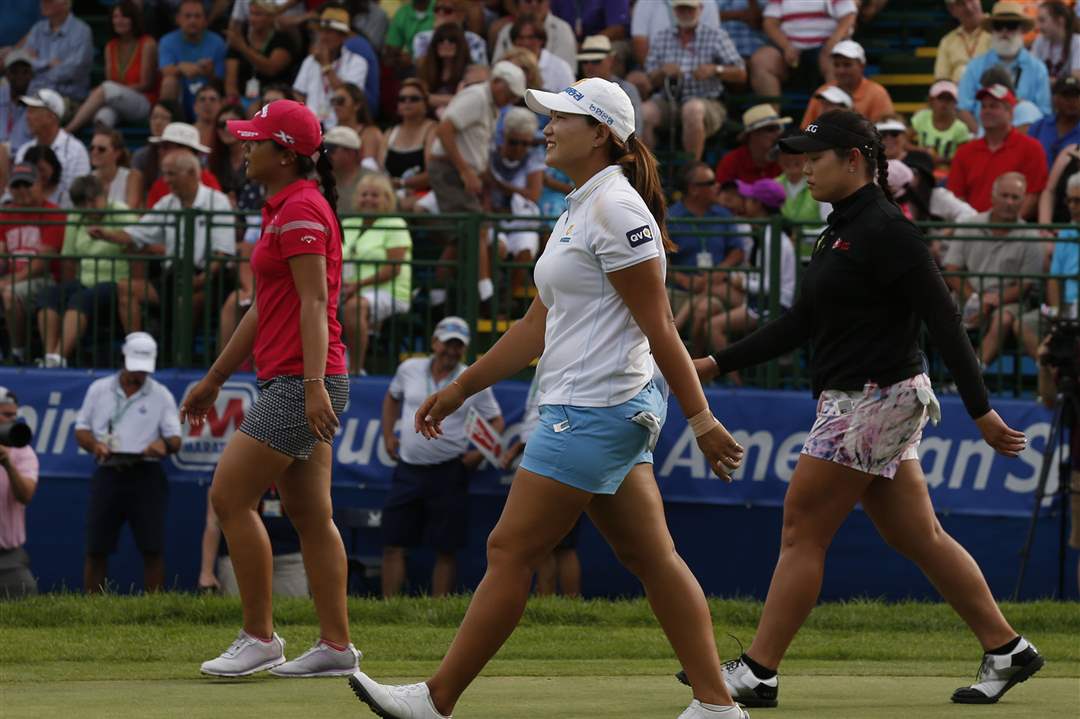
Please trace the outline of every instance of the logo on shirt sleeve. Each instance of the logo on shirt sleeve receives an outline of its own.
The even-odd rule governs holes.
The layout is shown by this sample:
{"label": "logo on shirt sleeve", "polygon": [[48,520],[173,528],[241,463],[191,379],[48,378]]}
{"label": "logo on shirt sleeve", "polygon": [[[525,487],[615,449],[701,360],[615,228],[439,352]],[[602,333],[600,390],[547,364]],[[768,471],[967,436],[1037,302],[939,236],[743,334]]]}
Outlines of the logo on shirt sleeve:
{"label": "logo on shirt sleeve", "polygon": [[645,225],[627,232],[626,236],[631,247],[634,248],[653,240],[653,235],[651,229],[648,225]]}

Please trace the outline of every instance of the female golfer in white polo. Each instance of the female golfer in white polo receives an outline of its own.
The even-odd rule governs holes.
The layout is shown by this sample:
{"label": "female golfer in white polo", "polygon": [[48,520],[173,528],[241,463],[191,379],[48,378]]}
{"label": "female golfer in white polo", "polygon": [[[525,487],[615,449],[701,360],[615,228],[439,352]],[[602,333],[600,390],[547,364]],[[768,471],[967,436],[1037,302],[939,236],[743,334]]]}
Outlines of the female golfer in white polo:
{"label": "female golfer in white polo", "polygon": [[625,565],[642,581],[653,610],[689,675],[695,698],[679,719],[741,719],[747,715],[733,703],[723,683],[708,606],[700,586],[673,546],[652,468],[652,448],[666,412],[666,401],[654,382],[652,355],[686,414],[710,466],[725,480],[741,462],[743,451],[710,412],[690,358],[676,332],[664,285],[666,232],[663,228],[665,209],[654,157],[634,136],[634,112],[628,96],[614,83],[592,77],[557,93],[528,91],[528,107],[552,118],[545,130],[548,164],[570,175],[576,187],[534,271],[539,294],[522,320],[514,325],[483,358],[421,406],[415,418],[416,430],[432,440],[441,435],[440,422],[461,406],[465,398],[521,370],[539,355],[540,422],[529,441],[500,520],[488,539],[488,566],[457,635],[437,672],[427,682],[403,686],[380,685],[359,671],[349,680],[355,693],[381,717],[427,719],[449,717],[460,696],[513,631],[524,611],[534,571],[585,511]]}

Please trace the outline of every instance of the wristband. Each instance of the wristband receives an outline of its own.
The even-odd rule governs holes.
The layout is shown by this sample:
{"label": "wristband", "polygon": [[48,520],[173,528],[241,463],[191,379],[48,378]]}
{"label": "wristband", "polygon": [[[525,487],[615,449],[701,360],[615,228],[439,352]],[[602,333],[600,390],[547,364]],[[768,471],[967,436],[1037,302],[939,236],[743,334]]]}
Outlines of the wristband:
{"label": "wristband", "polygon": [[700,437],[721,424],[712,413],[710,408],[707,407],[699,413],[687,419],[688,424],[694,432],[695,438]]}
{"label": "wristband", "polygon": [[318,382],[321,383],[324,381],[324,377],[316,377],[312,378],[303,378],[302,382],[305,384]]}

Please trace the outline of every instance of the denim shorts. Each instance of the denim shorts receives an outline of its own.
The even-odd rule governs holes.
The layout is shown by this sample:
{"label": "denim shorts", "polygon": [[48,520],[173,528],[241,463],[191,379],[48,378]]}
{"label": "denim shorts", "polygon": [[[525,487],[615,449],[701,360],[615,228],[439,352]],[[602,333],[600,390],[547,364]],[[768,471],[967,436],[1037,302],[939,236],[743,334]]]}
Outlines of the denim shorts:
{"label": "denim shorts", "polygon": [[539,409],[539,423],[527,442],[521,465],[523,469],[594,494],[614,494],[630,470],[637,464],[653,462],[650,430],[632,419],[641,412],[651,413],[661,426],[666,416],[667,398],[654,381],[650,381],[638,394],[626,402],[610,407],[579,407],[567,405],[541,405]]}

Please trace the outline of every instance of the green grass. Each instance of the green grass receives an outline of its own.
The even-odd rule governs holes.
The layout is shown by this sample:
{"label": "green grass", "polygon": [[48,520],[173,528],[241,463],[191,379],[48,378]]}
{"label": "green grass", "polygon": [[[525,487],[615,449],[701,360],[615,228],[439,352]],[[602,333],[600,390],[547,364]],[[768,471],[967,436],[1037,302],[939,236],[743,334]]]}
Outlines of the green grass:
{"label": "green grass", "polygon": [[[198,663],[219,653],[235,635],[241,617],[237,600],[176,594],[143,597],[49,595],[0,606],[0,717],[206,717],[258,715],[260,719],[358,711],[359,707],[341,680],[286,681],[266,677],[230,682],[201,678]],[[520,627],[462,701],[455,717],[675,717],[688,702],[688,692],[670,677],[678,664],[644,601],[532,600]],[[754,717],[856,718],[985,716],[986,708],[950,705],[948,694],[973,676],[980,653],[975,641],[947,606],[927,603],[886,603],[868,600],[824,605],[815,610],[784,661],[781,709],[754,711]],[[349,600],[354,640],[365,653],[364,669],[381,680],[415,681],[435,669],[466,609],[467,597],[449,599]],[[1012,690],[1002,717],[1080,717],[1080,604],[1037,601],[1003,606],[1011,622],[1036,642],[1049,662],[1037,679]],[[713,600],[711,604],[721,653],[726,659],[739,651],[729,633],[749,642],[762,606],[756,601]],[[317,639],[316,618],[309,600],[277,601],[274,621],[292,656]]]}

